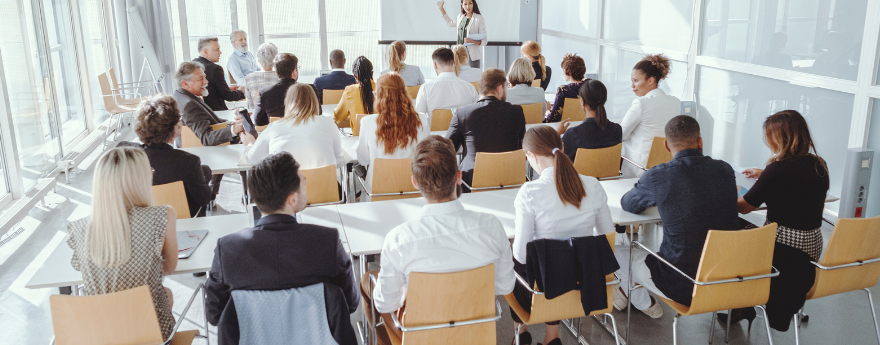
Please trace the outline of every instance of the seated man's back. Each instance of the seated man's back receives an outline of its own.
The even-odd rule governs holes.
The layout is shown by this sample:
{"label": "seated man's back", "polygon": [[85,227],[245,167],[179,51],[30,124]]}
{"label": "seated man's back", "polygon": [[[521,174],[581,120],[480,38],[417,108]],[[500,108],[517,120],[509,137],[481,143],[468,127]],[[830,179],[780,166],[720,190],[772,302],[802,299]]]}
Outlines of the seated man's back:
{"label": "seated man's back", "polygon": [[438,73],[437,77],[424,83],[419,89],[416,99],[415,106],[416,111],[427,115],[430,123],[433,111],[437,109],[453,109],[477,102],[479,95],[473,85],[460,78],[455,74],[454,65],[454,56],[452,51],[448,48],[437,48],[432,55],[434,63],[435,69]]}

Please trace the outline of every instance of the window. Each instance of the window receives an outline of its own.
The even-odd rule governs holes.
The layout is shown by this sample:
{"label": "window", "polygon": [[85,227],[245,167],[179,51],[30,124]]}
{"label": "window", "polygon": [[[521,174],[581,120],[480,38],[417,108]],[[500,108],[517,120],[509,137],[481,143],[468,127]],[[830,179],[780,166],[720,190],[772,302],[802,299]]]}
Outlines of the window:
{"label": "window", "polygon": [[590,0],[544,0],[542,10],[542,28],[557,31],[571,33],[588,37],[598,38],[599,25],[598,25],[600,1]]}
{"label": "window", "polygon": [[[183,2],[184,8],[184,18],[181,18],[181,0],[171,0],[169,8],[172,16],[172,30],[174,37],[177,63],[194,59],[198,57],[198,40],[204,37],[217,37],[222,54],[217,64],[226,69],[228,59],[234,52],[230,39],[231,32],[239,29],[247,31],[248,27],[247,16],[247,0],[215,0],[195,2]],[[248,33],[249,51],[257,51],[254,45],[257,41],[256,34]],[[182,28],[182,23],[186,23],[186,32]],[[182,46],[186,39],[187,47]],[[186,4],[191,4],[187,8]]]}
{"label": "window", "polygon": [[[54,86],[53,92],[46,92],[46,98],[51,98],[50,94],[54,93],[55,103],[48,109],[54,109],[60,125],[62,142],[65,146],[77,139],[79,135],[86,131],[86,120],[80,84],[75,43],[68,2],[53,0],[44,0],[40,3],[33,2],[37,22],[42,21],[44,27],[37,26],[37,32],[43,31],[43,39],[48,50],[48,61],[43,60],[44,65],[44,71],[52,74],[50,85]],[[36,11],[41,3],[42,14]]]}
{"label": "window", "polygon": [[[674,50],[686,52],[690,49],[692,34],[693,0],[605,0],[604,38],[615,41],[633,44]],[[746,0],[736,0],[735,3]]]}
{"label": "window", "polygon": [[387,46],[382,49],[377,43],[379,39],[379,32],[378,11],[379,5],[378,0],[325,0],[326,12],[328,52],[334,49],[342,49],[346,54],[347,61],[345,68],[350,74],[352,70],[352,64],[357,57],[362,55],[369,59],[373,65],[375,77],[378,78],[379,72],[388,67],[383,64],[382,55],[386,53]]}
{"label": "window", "polygon": [[276,45],[280,53],[292,53],[299,59],[300,71],[300,76],[318,76],[322,66],[321,57],[321,46],[319,34],[320,21],[317,0],[305,1],[264,0],[262,6],[264,33],[265,33],[264,42],[270,42]]}
{"label": "window", "polygon": [[[604,83],[608,91],[608,98],[606,105],[609,119],[619,122],[627,112],[636,96],[632,90],[631,73],[633,68],[642,58],[644,54],[605,47],[603,55],[603,68],[600,80]],[[671,70],[667,78],[661,81],[659,86],[661,90],[680,99],[684,90],[687,71],[687,63],[671,60]]]}
{"label": "window", "polygon": [[94,125],[102,125],[111,116],[106,110],[104,106],[101,88],[98,82],[97,75],[107,72],[111,68],[104,41],[105,34],[103,1],[97,0],[86,0],[81,2],[80,14],[86,57],[88,63],[89,77],[89,81],[91,88],[92,100],[94,115]]}
{"label": "window", "polygon": [[598,71],[598,45],[569,39],[564,39],[547,35],[542,35],[542,54],[545,58],[545,66],[551,67],[551,80],[547,88],[547,92],[555,92],[558,86],[567,84],[561,66],[563,56],[568,53],[575,53],[583,58],[585,62],[587,74],[596,74]]}

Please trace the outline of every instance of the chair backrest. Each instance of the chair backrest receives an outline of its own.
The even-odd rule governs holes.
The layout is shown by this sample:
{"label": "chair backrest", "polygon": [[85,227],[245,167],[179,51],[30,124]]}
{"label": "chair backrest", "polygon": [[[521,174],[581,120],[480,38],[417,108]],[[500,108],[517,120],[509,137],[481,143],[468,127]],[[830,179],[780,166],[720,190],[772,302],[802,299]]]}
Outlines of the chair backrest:
{"label": "chair backrest", "polygon": [[[839,218],[820,263],[824,266],[829,267],[880,258],[880,216],[871,218]],[[877,284],[880,273],[880,262],[833,270],[822,270],[817,268],[816,281],[806,298],[811,299],[872,287]]]}
{"label": "chair backrest", "polygon": [[175,182],[159,185],[152,185],[152,195],[154,205],[169,205],[177,212],[177,219],[184,219],[191,218],[190,211],[184,185],[182,181],[175,181]]}
{"label": "chair backrest", "polygon": [[[181,148],[199,147],[203,147],[201,140],[198,137],[188,126],[183,126],[181,133]],[[213,131],[216,131],[227,127],[227,123],[218,123],[210,126]],[[227,142],[216,146],[224,146],[231,144]]]}
{"label": "chair backrest", "polygon": [[113,67],[110,67],[107,73],[111,82],[110,86],[111,85],[114,88],[119,88],[119,85],[118,80],[115,74],[115,71]]}
{"label": "chair backrest", "polygon": [[[406,303],[406,312],[402,322],[405,327],[413,327],[444,323],[491,318],[495,316],[494,274],[494,263],[489,265],[465,271],[448,273],[426,273],[414,272],[409,275]],[[433,345],[438,344],[496,344],[496,327],[495,323],[488,322],[473,325],[403,333],[403,344]]]}
{"label": "chair backrest", "polygon": [[[265,130],[268,126],[269,125],[264,125],[262,126],[255,126],[256,131],[259,133]],[[283,117],[269,117],[269,122],[270,124],[279,120],[283,119]]]}
{"label": "chair backrest", "polygon": [[360,127],[361,123],[361,119],[370,114],[355,114],[354,117],[353,121],[350,121],[350,126],[352,130],[352,135],[355,136],[359,136]]}
{"label": "chair backrest", "polygon": [[574,162],[574,166],[577,172],[582,175],[598,178],[603,178],[619,176],[620,172],[622,144],[618,144],[611,147],[596,149],[588,149],[578,148]]}
{"label": "chair backrest", "polygon": [[329,165],[318,168],[310,169],[300,169],[306,179],[308,204],[319,204],[336,202],[340,201],[336,176],[336,165]]}
{"label": "chair backrest", "polygon": [[[775,222],[756,229],[733,231],[710,230],[705,242],[696,278],[700,282],[707,282],[770,274],[772,270],[772,263],[777,227]],[[769,298],[770,278],[739,282],[701,286],[695,285],[689,315],[716,311],[749,307],[766,304]]]}
{"label": "chair backrest", "polygon": [[543,112],[543,103],[535,103],[533,104],[527,104],[521,105],[523,112],[525,116],[526,124],[538,124],[543,122],[544,115]]}
{"label": "chair backrest", "polygon": [[416,86],[412,86],[406,87],[406,89],[408,96],[412,99],[416,99],[418,94],[419,88],[420,90],[421,85],[414,85]]}
{"label": "chair backrest", "polygon": [[322,105],[338,104],[342,97],[344,90],[335,90],[325,89],[322,92],[323,96]]}
{"label": "chair backrest", "polygon": [[86,296],[50,295],[50,305],[56,345],[146,344],[161,344],[163,340],[151,294],[147,285],[128,290],[100,295]]}
{"label": "chair backrest", "polygon": [[431,131],[445,131],[449,129],[453,115],[452,110],[448,109],[436,109],[432,111],[431,122]]}
{"label": "chair backrest", "polygon": [[[340,295],[325,295],[325,292],[334,293],[333,286],[326,290],[323,282],[307,286],[282,290],[233,290],[232,294],[240,333],[239,343],[244,344],[280,344],[291,343],[291,339],[296,339],[295,343],[304,344],[336,344],[329,327],[328,312],[324,299],[331,300],[344,297]],[[336,287],[335,291],[341,292],[340,288]]]}
{"label": "chair backrest", "polygon": [[541,87],[541,79],[534,79],[531,84],[531,87]]}
{"label": "chair backrest", "polygon": [[478,82],[471,82],[471,83],[477,91],[478,93],[479,91],[479,86]]}
{"label": "chair backrest", "polygon": [[[418,190],[412,185],[411,179],[412,175],[411,158],[399,159],[389,159],[375,158],[371,168],[373,171],[373,180],[371,185],[371,189],[372,194],[398,193],[405,192],[414,192]],[[371,201],[389,200],[393,199],[414,198],[422,196],[416,192],[412,194],[407,194],[387,196],[375,196],[371,197]]]}
{"label": "chair backrest", "polygon": [[526,157],[522,149],[514,151],[497,153],[478,152],[476,156],[472,182],[471,186],[475,188],[497,187],[521,185],[526,182],[525,170]]}
{"label": "chair backrest", "polygon": [[98,78],[101,89],[102,95],[102,99],[105,107],[108,111],[112,111],[118,108],[116,104],[112,95],[111,85],[106,72],[98,75]]}
{"label": "chair backrest", "polygon": [[563,112],[562,117],[560,121],[563,121],[567,119],[573,121],[582,121],[586,119],[586,114],[582,106],[581,106],[579,98],[566,98],[563,105]]}
{"label": "chair backrest", "polygon": [[669,162],[673,159],[672,155],[670,151],[666,150],[664,143],[665,143],[665,137],[654,137],[645,168],[649,169],[657,165]]}
{"label": "chair backrest", "polygon": [[258,90],[257,91],[253,91],[252,94],[253,103],[254,105],[258,104],[258,103],[260,99],[260,94]]}

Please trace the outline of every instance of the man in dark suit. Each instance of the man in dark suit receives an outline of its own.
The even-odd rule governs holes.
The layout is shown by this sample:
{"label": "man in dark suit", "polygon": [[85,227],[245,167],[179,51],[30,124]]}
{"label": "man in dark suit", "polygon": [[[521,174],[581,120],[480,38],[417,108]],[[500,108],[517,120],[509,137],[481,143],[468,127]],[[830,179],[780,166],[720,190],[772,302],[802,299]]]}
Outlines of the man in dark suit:
{"label": "man in dark suit", "polygon": [[174,93],[174,98],[177,102],[184,124],[192,130],[201,141],[203,146],[214,146],[226,143],[239,143],[240,139],[238,134],[243,132],[242,120],[237,116],[235,121],[229,128],[215,131],[210,126],[218,124],[225,123],[199,96],[203,97],[209,93],[208,88],[209,82],[200,63],[191,62],[182,62],[175,76],[179,87]]}
{"label": "man in dark suit", "polygon": [[216,63],[220,61],[221,53],[217,37],[203,37],[198,42],[199,56],[192,61],[201,63],[204,67],[204,71],[208,80],[208,95],[204,97],[204,101],[213,111],[229,110],[224,101],[239,101],[245,98],[244,90],[239,85],[230,87],[226,82],[224,69]]}
{"label": "man in dark suit", "polygon": [[507,79],[504,70],[493,68],[483,72],[479,80],[479,89],[481,98],[477,103],[456,109],[448,131],[446,137],[452,140],[457,150],[464,144],[462,151],[464,157],[460,163],[460,169],[463,173],[463,181],[470,185],[472,181],[476,152],[488,152],[492,153],[514,151],[522,148],[522,141],[525,134],[525,120],[522,107],[510,104],[506,100]]}
{"label": "man in dark suit", "polygon": [[330,63],[332,70],[329,74],[316,78],[314,84],[319,102],[323,105],[323,90],[344,90],[346,86],[355,84],[356,82],[354,76],[346,73],[344,69],[346,61],[344,53],[342,50],[336,49],[330,52]]}
{"label": "man in dark suit", "polygon": [[286,94],[289,87],[295,84],[298,77],[298,59],[294,54],[286,53],[282,53],[277,55],[274,61],[276,73],[279,78],[279,82],[274,85],[265,88],[259,91],[259,96],[254,113],[254,119],[255,125],[259,126],[268,125],[270,121],[269,117],[283,117],[284,115]]}
{"label": "man in dark suit", "polygon": [[221,343],[237,344],[240,332],[232,292],[236,290],[280,290],[304,287],[323,282],[326,313],[330,332],[338,344],[358,344],[350,320],[350,314],[356,311],[361,300],[352,275],[352,263],[344,249],[337,229],[298,223],[295,214],[306,208],[307,194],[304,177],[292,155],[284,151],[270,156],[255,165],[249,184],[251,195],[263,216],[253,228],[246,228],[218,239],[212,266],[206,285],[206,317],[211,324],[218,326],[218,337]]}

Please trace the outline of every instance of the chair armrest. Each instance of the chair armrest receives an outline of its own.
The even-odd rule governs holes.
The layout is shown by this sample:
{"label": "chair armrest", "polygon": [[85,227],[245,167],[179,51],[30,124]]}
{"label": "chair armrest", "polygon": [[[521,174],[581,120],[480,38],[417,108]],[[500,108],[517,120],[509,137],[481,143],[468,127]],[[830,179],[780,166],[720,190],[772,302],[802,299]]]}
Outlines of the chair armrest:
{"label": "chair armrest", "polygon": [[464,326],[483,323],[494,322],[501,319],[502,313],[502,309],[499,301],[495,299],[496,305],[496,316],[489,318],[461,321],[462,322],[450,321],[447,323],[430,325],[415,327],[404,327],[398,319],[395,313],[390,313],[392,320],[394,323],[395,327],[403,332],[412,332],[437,329],[458,327],[459,326]]}
{"label": "chair armrest", "polygon": [[496,190],[507,189],[516,187],[520,187],[524,184],[510,185],[505,185],[488,187],[484,187],[476,188],[472,187],[468,184],[462,180],[462,184],[466,187],[472,191],[489,190]]}
{"label": "chair armrest", "polygon": [[[185,316],[194,301],[196,297],[200,291],[204,291],[205,288],[204,283],[199,283],[199,284],[193,293],[181,314],[180,317],[175,324],[173,330],[169,336],[169,338],[165,340],[164,344],[170,344],[175,334],[182,323],[186,320]],[[208,330],[206,329],[206,336],[208,336]]]}
{"label": "chair armrest", "polygon": [[621,156],[622,159],[627,162],[640,169],[644,171],[645,171],[649,170],[645,168],[631,160],[625,157]]}
{"label": "chair armrest", "polygon": [[[544,292],[534,290],[529,286],[527,281],[514,271],[517,282],[524,287],[531,293],[537,295],[544,295]],[[605,286],[619,284],[621,281],[619,277],[617,276],[616,272],[613,272],[614,280],[609,282],[606,282]]]}
{"label": "chair armrest", "polygon": [[655,257],[663,263],[671,268],[676,272],[689,280],[694,284],[700,286],[714,285],[728,283],[770,278],[778,276],[779,272],[775,267],[771,266],[772,272],[769,274],[760,275],[756,276],[740,277],[715,281],[705,282],[696,281],[695,279],[689,276],[657,254],[649,249],[638,241],[633,241],[632,243],[636,244],[651,255]]}
{"label": "chair armrest", "polygon": [[618,174],[620,175],[615,176],[600,178],[597,179],[600,181],[613,180],[617,180],[623,178],[623,174]]}
{"label": "chair armrest", "polygon": [[375,196],[394,196],[403,195],[418,194],[421,192],[419,191],[402,192],[392,193],[380,193],[374,194],[366,187],[364,179],[359,176],[356,176],[358,184],[359,182],[362,187],[363,187],[363,191],[368,195],[372,197]]}
{"label": "chair armrest", "polygon": [[137,84],[148,83],[152,84],[152,81],[139,81],[135,82],[119,83],[117,84],[119,85],[126,85]]}
{"label": "chair armrest", "polygon": [[856,262],[845,264],[827,267],[820,264],[814,261],[810,261],[813,265],[822,270],[835,270],[845,268],[861,266],[873,263],[880,262],[880,258],[874,258],[876,259],[864,260],[857,260]]}

